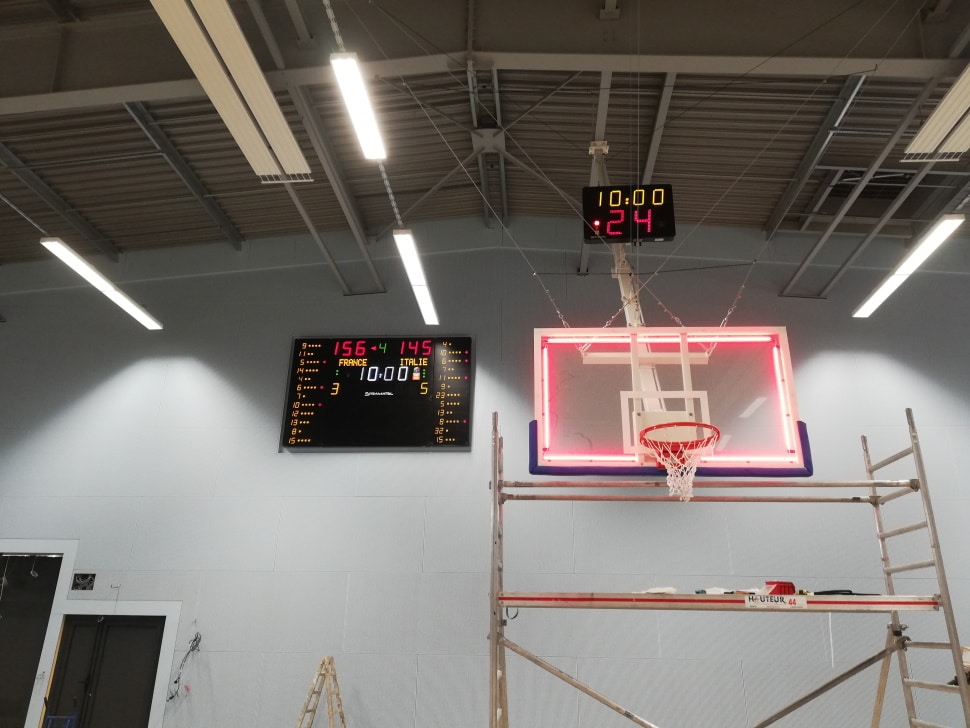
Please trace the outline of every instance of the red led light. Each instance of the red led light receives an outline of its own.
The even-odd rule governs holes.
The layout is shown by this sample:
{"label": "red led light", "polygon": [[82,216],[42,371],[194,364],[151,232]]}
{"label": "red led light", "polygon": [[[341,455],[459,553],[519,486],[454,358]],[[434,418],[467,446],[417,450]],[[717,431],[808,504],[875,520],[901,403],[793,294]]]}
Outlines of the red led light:
{"label": "red led light", "polygon": [[[577,446],[567,439],[559,442],[553,426],[558,416],[562,384],[555,382],[554,363],[563,347],[570,349],[578,347],[584,359],[589,358],[589,363],[616,363],[608,359],[635,342],[659,357],[667,356],[671,348],[689,347],[690,356],[697,356],[700,346],[704,356],[712,355],[710,347],[747,348],[753,345],[755,355],[766,344],[768,382],[776,403],[770,426],[780,442],[761,442],[759,447],[742,446],[739,450],[714,453],[703,457],[701,461],[706,467],[750,467],[759,468],[801,466],[797,416],[793,394],[789,390],[790,371],[779,334],[772,330],[760,330],[754,327],[734,330],[724,328],[675,332],[669,330],[639,331],[622,331],[603,329],[543,333],[537,338],[538,374],[536,405],[538,462],[551,463],[594,463],[609,467],[638,467],[644,460],[625,448],[614,450],[611,445],[600,442],[594,447]],[[637,223],[646,224],[645,216]]]}
{"label": "red led light", "polygon": [[621,208],[610,209],[610,215],[614,218],[609,221],[606,226],[606,235],[612,237],[622,236],[624,233],[622,229],[622,226],[625,219],[625,210]]}
{"label": "red led light", "polygon": [[644,225],[644,233],[648,234],[652,233],[652,209],[647,209],[645,217],[640,217],[640,208],[634,208],[634,222],[637,224]]}

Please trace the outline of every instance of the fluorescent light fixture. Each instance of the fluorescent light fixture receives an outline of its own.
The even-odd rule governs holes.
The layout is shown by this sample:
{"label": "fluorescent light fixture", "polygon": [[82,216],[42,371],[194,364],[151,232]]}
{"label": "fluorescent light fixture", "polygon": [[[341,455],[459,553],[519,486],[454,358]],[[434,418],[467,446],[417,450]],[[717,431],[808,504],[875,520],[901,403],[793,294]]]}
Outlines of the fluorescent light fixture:
{"label": "fluorescent light fixture", "polygon": [[410,230],[400,229],[393,231],[393,236],[416,300],[426,325],[438,325],[439,322],[431,295],[417,251],[413,235]]}
{"label": "fluorescent light fixture", "polygon": [[427,286],[425,275],[420,260],[412,232],[408,230],[395,230],[393,234],[397,248],[405,268],[409,281],[412,285]]}
{"label": "fluorescent light fixture", "polygon": [[431,295],[430,290],[427,286],[412,286],[413,292],[426,325],[438,325],[439,321]]}
{"label": "fluorescent light fixture", "polygon": [[311,171],[268,84],[257,63],[233,14],[225,0],[188,0],[152,0],[153,6],[252,168],[264,182],[307,181],[311,180]]}
{"label": "fluorescent light fixture", "polygon": [[331,65],[363,153],[365,159],[381,160],[386,158],[386,152],[373,109],[355,53],[336,53],[331,55]]}
{"label": "fluorescent light fixture", "polygon": [[902,161],[922,162],[927,161],[957,161],[970,146],[970,76],[970,63],[925,122],[920,130],[905,150]]}
{"label": "fluorescent light fixture", "polygon": [[853,313],[853,317],[865,318],[871,315],[936,249],[941,246],[964,221],[964,214],[948,214],[942,216],[920,239],[909,253]]}
{"label": "fluorescent light fixture", "polygon": [[127,313],[134,318],[146,328],[152,330],[159,330],[163,328],[161,323],[121,291],[112,283],[82,258],[59,238],[46,237],[41,239],[41,244]]}

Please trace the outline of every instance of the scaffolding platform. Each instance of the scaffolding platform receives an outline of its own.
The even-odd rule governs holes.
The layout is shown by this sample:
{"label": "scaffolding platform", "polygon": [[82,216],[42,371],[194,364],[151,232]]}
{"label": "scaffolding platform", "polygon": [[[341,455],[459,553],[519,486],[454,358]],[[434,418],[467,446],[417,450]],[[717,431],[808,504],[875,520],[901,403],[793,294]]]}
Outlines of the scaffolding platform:
{"label": "scaffolding platform", "polygon": [[[490,600],[490,728],[509,728],[507,651],[513,652],[643,728],[659,728],[505,637],[507,609],[687,610],[702,611],[887,613],[890,621],[877,652],[754,725],[754,728],[768,727],[871,666],[881,664],[870,727],[880,727],[891,662],[896,661],[910,728],[946,728],[918,717],[916,692],[926,690],[956,696],[960,701],[964,725],[970,728],[970,691],[964,665],[916,428],[911,410],[906,411],[911,446],[873,463],[865,436],[861,441],[868,479],[859,481],[769,480],[695,480],[693,497],[682,506],[707,502],[740,503],[843,503],[872,508],[885,588],[883,594],[821,593],[768,594],[745,591],[718,593],[592,592],[504,591],[504,507],[514,501],[571,501],[682,502],[676,495],[658,493],[668,485],[661,480],[563,480],[505,481],[503,470],[503,450],[497,414],[493,415],[492,442],[492,542]],[[955,677],[949,684],[912,678],[907,653],[919,650],[949,652]],[[947,639],[917,640],[908,634],[909,627],[901,621],[900,614],[917,611],[940,613]],[[929,556],[909,563],[892,563],[888,543],[903,535],[925,533]],[[922,510],[916,521],[890,529],[884,525],[884,508],[893,501],[915,496]],[[915,571],[936,583],[935,593],[918,595],[896,594],[895,575]],[[916,474],[912,479],[878,480],[874,473],[899,461],[909,461]]]}

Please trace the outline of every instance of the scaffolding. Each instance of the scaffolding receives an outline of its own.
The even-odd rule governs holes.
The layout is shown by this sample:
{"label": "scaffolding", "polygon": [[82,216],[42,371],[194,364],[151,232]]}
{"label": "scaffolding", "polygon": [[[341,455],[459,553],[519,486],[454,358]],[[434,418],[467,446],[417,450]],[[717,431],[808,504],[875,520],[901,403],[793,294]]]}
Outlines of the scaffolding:
{"label": "scaffolding", "polygon": [[[914,692],[925,690],[951,694],[960,700],[965,725],[970,728],[970,695],[928,489],[918,435],[911,410],[906,410],[910,446],[880,461],[872,462],[866,437],[861,438],[867,480],[832,482],[805,480],[700,480],[694,483],[695,493],[690,503],[709,502],[754,503],[840,503],[871,506],[874,514],[885,589],[880,595],[801,593],[772,598],[752,593],[705,594],[558,592],[508,592],[504,590],[503,509],[511,501],[611,501],[644,502],[678,501],[676,496],[656,494],[656,488],[666,489],[665,481],[508,481],[504,480],[503,449],[497,414],[493,414],[492,439],[492,527],[491,532],[489,728],[509,728],[506,656],[509,650],[643,728],[659,728],[505,637],[504,609],[519,608],[751,611],[751,600],[759,600],[757,611],[887,613],[890,619],[883,648],[753,726],[766,728],[871,666],[882,663],[873,709],[871,728],[879,727],[892,659],[895,655],[910,728],[947,728],[918,718]],[[951,653],[955,677],[949,684],[912,679],[906,653],[915,650],[942,650]],[[912,611],[942,613],[947,639],[940,641],[917,641],[910,637],[899,615]],[[888,544],[896,538],[921,532],[927,534],[928,558],[908,563],[892,564]],[[896,528],[885,528],[884,507],[889,503],[915,494],[922,504],[920,519]],[[897,595],[895,574],[930,569],[935,575],[937,591],[929,595]],[[878,480],[877,472],[909,457],[916,476],[900,480]],[[746,489],[744,494],[726,496],[727,489]],[[778,493],[797,490],[797,495]]]}

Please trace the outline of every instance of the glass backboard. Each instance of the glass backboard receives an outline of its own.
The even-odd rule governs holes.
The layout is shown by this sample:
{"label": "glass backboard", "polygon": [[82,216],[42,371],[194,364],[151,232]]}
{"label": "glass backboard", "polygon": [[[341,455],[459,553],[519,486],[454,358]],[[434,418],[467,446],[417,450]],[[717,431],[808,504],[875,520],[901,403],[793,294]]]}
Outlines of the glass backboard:
{"label": "glass backboard", "polygon": [[[640,432],[654,425],[673,422],[714,424],[721,432],[714,451],[702,457],[696,474],[701,476],[792,477],[811,475],[812,467],[806,427],[798,418],[786,329],[778,327],[642,328],[542,329],[535,330],[535,419],[530,430],[530,472],[540,474],[572,474],[661,475],[652,452],[640,442]],[[707,429],[684,426],[671,429],[668,437],[689,440],[706,436]]]}

